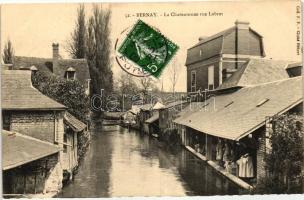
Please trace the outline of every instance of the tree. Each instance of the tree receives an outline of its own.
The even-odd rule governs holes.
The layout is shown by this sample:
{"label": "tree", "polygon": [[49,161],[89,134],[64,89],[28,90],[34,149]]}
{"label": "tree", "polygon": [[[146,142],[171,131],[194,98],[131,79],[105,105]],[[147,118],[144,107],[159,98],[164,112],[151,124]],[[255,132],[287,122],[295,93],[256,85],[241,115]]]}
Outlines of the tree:
{"label": "tree", "polygon": [[174,96],[175,94],[175,89],[176,85],[179,75],[179,65],[176,59],[175,58],[169,68],[170,78],[170,79],[172,86],[172,90]]}
{"label": "tree", "polygon": [[85,58],[86,48],[86,25],[85,12],[85,8],[83,4],[80,4],[77,10],[77,19],[76,19],[74,31],[71,34],[71,38],[72,39],[68,40],[68,45],[67,50],[73,58]]}
{"label": "tree", "polygon": [[3,62],[6,64],[11,64],[13,63],[14,55],[14,51],[12,43],[10,39],[8,39],[8,40],[4,47],[3,54]]}
{"label": "tree", "polygon": [[293,115],[284,115],[275,117],[272,122],[273,130],[270,136],[270,140],[271,148],[269,154],[266,154],[265,163],[266,177],[262,178],[259,182],[256,189],[256,193],[280,194],[285,193],[302,193],[301,188],[301,177],[303,180],[302,167],[304,157],[303,128],[302,118],[296,115],[292,114]]}
{"label": "tree", "polygon": [[147,93],[150,88],[151,90],[152,82],[153,84],[153,79],[149,77],[144,77],[140,78],[140,84],[141,88],[145,94]]}
{"label": "tree", "polygon": [[110,25],[111,11],[108,9],[104,9],[97,5],[93,5],[93,14],[89,19],[87,31],[87,48],[86,54],[90,70],[91,78],[92,76],[93,93],[100,93],[101,89],[104,89],[104,94],[107,95],[113,91],[113,73],[111,68],[110,53],[111,44],[110,41]]}
{"label": "tree", "polygon": [[118,80],[117,84],[118,88],[117,89],[119,93],[127,95],[133,95],[138,94],[140,90],[137,85],[135,81],[131,75],[123,72],[122,74],[121,72],[120,78]]}

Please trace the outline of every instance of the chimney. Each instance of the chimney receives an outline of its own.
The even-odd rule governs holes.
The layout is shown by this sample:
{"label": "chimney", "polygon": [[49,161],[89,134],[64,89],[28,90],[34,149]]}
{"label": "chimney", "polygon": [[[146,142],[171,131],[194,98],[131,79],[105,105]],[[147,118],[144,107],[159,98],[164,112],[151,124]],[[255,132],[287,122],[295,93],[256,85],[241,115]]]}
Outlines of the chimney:
{"label": "chimney", "polygon": [[251,53],[250,50],[250,45],[249,40],[250,36],[249,27],[249,22],[236,20],[235,23],[236,32],[235,45],[235,56],[236,54],[235,63],[235,69],[237,69],[241,66],[241,62],[238,62],[239,58],[238,55],[248,55],[248,57],[249,57]]}
{"label": "chimney", "polygon": [[249,22],[236,20],[235,22],[235,26],[239,29],[249,29]]}
{"label": "chimney", "polygon": [[58,68],[59,50],[59,45],[58,43],[54,43],[52,44],[53,54],[53,63],[52,70],[55,75],[59,75],[58,73],[59,71],[57,70]]}

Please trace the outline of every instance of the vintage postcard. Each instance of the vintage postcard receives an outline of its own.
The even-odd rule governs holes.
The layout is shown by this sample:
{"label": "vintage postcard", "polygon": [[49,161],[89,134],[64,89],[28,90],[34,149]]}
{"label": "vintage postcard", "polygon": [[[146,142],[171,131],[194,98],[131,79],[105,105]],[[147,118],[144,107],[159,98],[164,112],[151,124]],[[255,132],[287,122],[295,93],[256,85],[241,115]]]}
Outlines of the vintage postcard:
{"label": "vintage postcard", "polygon": [[262,194],[304,194],[304,153],[302,54],[301,2],[296,0],[274,1],[247,1],[161,2],[134,3],[53,3],[1,4],[0,17],[1,83],[2,197],[7,198],[25,198],[154,197],[169,197]]}

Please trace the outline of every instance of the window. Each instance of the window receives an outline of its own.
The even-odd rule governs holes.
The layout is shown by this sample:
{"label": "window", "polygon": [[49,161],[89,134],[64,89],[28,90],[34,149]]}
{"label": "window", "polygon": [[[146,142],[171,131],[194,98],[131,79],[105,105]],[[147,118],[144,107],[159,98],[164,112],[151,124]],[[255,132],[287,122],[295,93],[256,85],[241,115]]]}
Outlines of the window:
{"label": "window", "polygon": [[201,58],[202,55],[202,50],[200,48],[199,54]]}
{"label": "window", "polygon": [[208,90],[214,90],[214,66],[209,66],[208,69]]}
{"label": "window", "polygon": [[191,71],[191,92],[195,92],[196,90],[196,71]]}
{"label": "window", "polygon": [[76,71],[73,67],[69,67],[66,72],[66,74],[65,78],[68,80],[74,80],[76,77]]}

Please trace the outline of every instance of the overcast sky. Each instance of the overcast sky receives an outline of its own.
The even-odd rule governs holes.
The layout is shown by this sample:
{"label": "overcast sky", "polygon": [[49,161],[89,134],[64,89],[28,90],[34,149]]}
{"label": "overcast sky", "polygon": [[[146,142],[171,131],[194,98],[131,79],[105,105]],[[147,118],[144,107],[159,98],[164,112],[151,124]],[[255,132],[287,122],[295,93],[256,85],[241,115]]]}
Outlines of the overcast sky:
{"label": "overcast sky", "polygon": [[[184,65],[186,57],[186,50],[197,42],[199,36],[209,36],[232,26],[237,19],[250,22],[250,27],[259,33],[263,36],[266,55],[266,57],[275,59],[301,61],[301,56],[296,55],[296,11],[297,1],[257,1],[255,2],[222,2],[182,3],[124,4],[111,4],[112,15],[111,24],[111,36],[113,43],[122,30],[133,25],[137,21],[137,17],[124,18],[126,14],[131,14],[153,12],[157,13],[158,17],[145,17],[141,19],[147,23],[159,29],[159,31],[178,45],[180,49],[175,57],[180,65],[178,84],[176,85],[178,91],[186,91],[186,69]],[[60,54],[65,58],[70,57],[65,51],[64,46],[74,26],[78,4],[34,4],[18,5],[8,5],[2,6],[1,29],[1,40],[2,44],[9,38],[12,40],[15,51],[15,55],[23,56],[42,57],[51,57],[52,53],[51,43],[56,42],[60,43]],[[212,12],[223,13],[223,16],[179,17],[167,17],[161,16],[164,12],[171,14],[172,12],[179,13],[191,13]],[[170,91],[169,76],[167,68],[161,76],[164,81],[164,89]],[[116,78],[122,71],[113,58],[113,70]],[[90,16],[91,4],[86,4],[86,14]]]}

